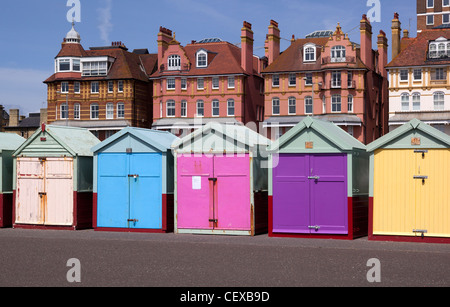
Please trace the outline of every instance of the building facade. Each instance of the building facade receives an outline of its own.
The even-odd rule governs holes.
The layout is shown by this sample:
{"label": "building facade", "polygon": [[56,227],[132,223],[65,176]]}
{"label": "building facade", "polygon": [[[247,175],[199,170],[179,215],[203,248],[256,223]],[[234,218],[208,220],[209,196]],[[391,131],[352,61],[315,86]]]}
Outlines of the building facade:
{"label": "building facade", "polygon": [[151,105],[152,93],[151,82],[148,77],[154,72],[157,66],[157,55],[148,53],[147,49],[139,49],[131,52],[120,42],[113,42],[111,46],[103,47],[94,47],[86,50],[82,47],[80,36],[73,27],[63,41],[61,49],[55,59],[55,73],[43,82],[48,85],[48,123],[54,125],[63,125],[76,127],[87,128],[101,140],[128,126],[150,128],[152,121],[152,109]]}
{"label": "building facade", "polygon": [[389,122],[391,131],[416,118],[432,126],[445,133],[450,134],[450,28],[437,27],[433,29],[425,29],[418,33],[416,39],[405,36],[401,38],[393,33],[401,33],[399,17],[397,13],[392,21],[393,35],[393,49],[396,45],[398,49],[392,51],[398,54],[387,66],[390,80],[389,85],[389,97],[390,101]]}
{"label": "building facade", "polygon": [[372,26],[364,14],[360,26],[361,43],[359,45],[351,41],[338,24],[335,31],[317,31],[302,39],[292,38],[290,47],[280,54],[280,32],[277,22],[271,20],[266,42],[266,54],[269,66],[262,71],[265,79],[265,118],[264,125],[270,138],[276,139],[303,120],[306,116],[310,116],[333,122],[363,143],[369,143],[387,132],[388,104],[387,73],[384,67],[387,63],[387,41],[385,33],[381,31],[378,37],[378,51],[372,49]]}
{"label": "building facade", "polygon": [[176,39],[171,30],[161,27],[158,36],[158,69],[151,77],[153,84],[153,128],[170,131],[177,135],[188,134],[193,130],[211,121],[232,124],[236,124],[263,121],[263,79],[260,73],[264,60],[253,55],[253,33],[250,23],[244,22],[241,32],[241,43],[240,47],[217,38],[203,40],[182,46]]}
{"label": "building facade", "polygon": [[417,0],[417,32],[419,33],[424,30],[434,28],[434,27],[450,25],[450,0]]}

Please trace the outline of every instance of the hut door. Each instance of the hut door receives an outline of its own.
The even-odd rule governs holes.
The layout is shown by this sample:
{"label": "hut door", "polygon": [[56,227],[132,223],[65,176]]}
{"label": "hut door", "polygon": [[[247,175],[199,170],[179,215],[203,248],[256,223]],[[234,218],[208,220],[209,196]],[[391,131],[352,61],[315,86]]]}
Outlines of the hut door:
{"label": "hut door", "polygon": [[214,176],[213,161],[213,156],[199,155],[182,155],[178,157],[177,162],[177,228],[184,229],[213,229],[214,225],[213,189],[215,181],[211,180]]}
{"label": "hut door", "polygon": [[213,226],[218,229],[229,230],[251,230],[251,212],[250,189],[250,165],[249,154],[244,155],[224,156],[214,156],[214,176],[217,180],[214,185],[214,218],[217,222]]}

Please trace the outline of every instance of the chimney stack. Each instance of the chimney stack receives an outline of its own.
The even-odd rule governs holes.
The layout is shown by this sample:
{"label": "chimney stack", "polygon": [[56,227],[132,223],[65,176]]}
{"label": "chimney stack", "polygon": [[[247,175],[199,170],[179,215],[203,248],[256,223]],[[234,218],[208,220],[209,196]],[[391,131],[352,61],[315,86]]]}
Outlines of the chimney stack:
{"label": "chimney stack", "polygon": [[269,65],[274,62],[277,57],[279,56],[280,52],[280,31],[278,27],[278,23],[276,21],[272,20],[271,19],[268,29],[267,42],[268,42],[267,46],[268,54],[268,65]]}
{"label": "chimney stack", "polygon": [[370,22],[364,13],[360,22],[360,33],[361,37],[360,48],[360,56],[363,63],[370,69],[374,69],[373,53],[372,46],[372,27]]}
{"label": "chimney stack", "polygon": [[401,46],[400,42],[401,34],[401,23],[399,19],[399,15],[400,14],[396,13],[394,14],[394,18],[392,21],[392,28],[391,26],[392,32],[392,59],[394,59],[400,52]]}
{"label": "chimney stack", "polygon": [[19,126],[19,109],[10,109],[9,115],[10,115],[9,123],[9,127],[15,127]]}
{"label": "chimney stack", "polygon": [[163,63],[162,59],[163,61],[164,54],[167,49],[169,44],[173,39],[172,35],[172,31],[163,27],[160,27],[160,30],[159,30],[157,42],[158,42],[158,65],[162,65]]}
{"label": "chimney stack", "polygon": [[380,34],[378,35],[378,39],[377,44],[379,56],[378,61],[378,70],[381,75],[386,78],[387,78],[387,71],[385,67],[387,66],[388,62],[388,41],[386,35],[384,31],[380,30]]}
{"label": "chimney stack", "polygon": [[243,24],[243,28],[241,30],[241,65],[245,72],[252,74],[253,72],[253,45],[254,41],[253,37],[252,25],[244,20]]}

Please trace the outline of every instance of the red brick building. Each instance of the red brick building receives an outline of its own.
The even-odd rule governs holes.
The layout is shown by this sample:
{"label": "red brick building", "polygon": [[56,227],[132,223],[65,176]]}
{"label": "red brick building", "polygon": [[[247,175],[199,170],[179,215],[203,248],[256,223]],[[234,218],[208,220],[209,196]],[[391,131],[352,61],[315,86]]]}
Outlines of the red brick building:
{"label": "red brick building", "polygon": [[387,62],[387,40],[384,31],[378,35],[378,50],[372,49],[372,26],[364,14],[360,24],[360,44],[352,42],[338,24],[335,31],[319,31],[300,39],[292,38],[291,44],[284,52],[280,53],[280,32],[277,22],[271,20],[266,42],[266,55],[269,60],[267,68],[263,70],[265,81],[265,118],[264,125],[270,138],[276,139],[308,116],[315,117],[333,122],[362,142],[367,144],[388,132],[388,81],[385,66]]}
{"label": "red brick building", "polygon": [[102,140],[127,126],[150,128],[152,123],[152,86],[149,76],[157,69],[158,54],[151,54],[145,49],[139,49],[131,52],[120,42],[113,42],[111,46],[101,47],[95,47],[85,50],[81,44],[80,36],[73,27],[64,39],[60,51],[55,59],[55,73],[43,82],[48,85],[48,123],[54,125],[65,125],[86,128]]}

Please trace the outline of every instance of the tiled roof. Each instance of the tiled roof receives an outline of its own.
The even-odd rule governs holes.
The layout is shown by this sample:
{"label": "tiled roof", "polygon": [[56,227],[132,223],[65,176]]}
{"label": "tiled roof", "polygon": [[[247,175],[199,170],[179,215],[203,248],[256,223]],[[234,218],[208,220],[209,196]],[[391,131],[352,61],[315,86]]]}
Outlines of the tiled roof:
{"label": "tiled roof", "polygon": [[[108,56],[114,58],[115,60],[107,76],[86,77],[82,77],[82,80],[107,80],[132,79],[144,81],[148,81],[148,76],[152,74],[157,68],[157,54],[150,54],[134,53],[128,52],[125,48],[112,46],[108,48],[96,48],[93,50],[84,50],[83,57],[89,57]],[[52,82],[60,80],[81,80],[80,73],[54,73],[51,77],[44,81],[44,83]],[[57,56],[81,56],[69,52],[70,50],[66,46],[82,46],[78,44],[63,44],[63,48]],[[74,50],[77,48],[70,48]],[[142,65],[144,69],[141,69]]]}
{"label": "tiled roof", "polygon": [[431,29],[429,30],[424,30],[418,34],[416,38],[402,39],[401,44],[402,49],[400,53],[387,65],[387,68],[409,66],[439,65],[446,64],[450,64],[450,59],[434,61],[427,61],[427,55],[429,43],[431,41],[433,41],[440,37],[444,37],[450,40],[450,29]]}
{"label": "tiled roof", "polygon": [[[241,48],[238,47],[228,42],[222,41],[214,41],[209,43],[197,43],[189,44],[184,47],[180,46],[187,57],[191,65],[189,70],[182,74],[186,76],[198,76],[226,74],[246,74],[241,66]],[[202,49],[208,52],[208,66],[205,68],[196,68],[196,52]],[[158,77],[170,75],[179,75],[180,71],[156,71],[151,77],[157,78]],[[253,61],[254,74],[257,74],[258,63],[257,59]],[[160,65],[165,63],[159,63]]]}

